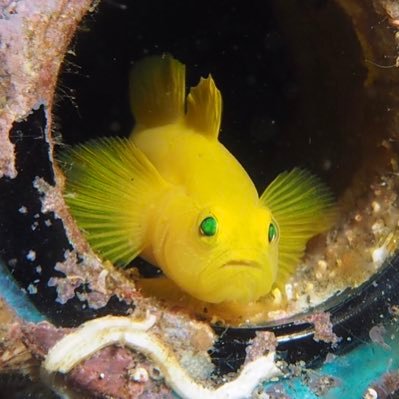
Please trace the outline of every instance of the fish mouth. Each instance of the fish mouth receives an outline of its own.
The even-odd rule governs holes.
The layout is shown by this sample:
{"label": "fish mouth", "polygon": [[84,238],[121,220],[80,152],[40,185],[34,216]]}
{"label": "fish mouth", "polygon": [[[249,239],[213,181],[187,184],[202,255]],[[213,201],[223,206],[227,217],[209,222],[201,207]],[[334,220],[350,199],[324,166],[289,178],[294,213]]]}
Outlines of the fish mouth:
{"label": "fish mouth", "polygon": [[254,268],[258,269],[262,267],[261,266],[258,262],[252,260],[244,259],[237,259],[235,260],[231,260],[223,264],[222,265],[221,267],[222,269],[228,267],[243,267]]}

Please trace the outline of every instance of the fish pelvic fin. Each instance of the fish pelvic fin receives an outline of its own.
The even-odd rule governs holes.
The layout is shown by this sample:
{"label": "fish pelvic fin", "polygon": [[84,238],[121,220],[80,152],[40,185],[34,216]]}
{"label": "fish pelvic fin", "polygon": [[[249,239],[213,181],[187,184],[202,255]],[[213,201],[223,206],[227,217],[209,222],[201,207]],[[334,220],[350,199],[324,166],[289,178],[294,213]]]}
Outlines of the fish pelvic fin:
{"label": "fish pelvic fin", "polygon": [[113,137],[93,140],[67,149],[58,156],[58,162],[66,176],[66,183],[64,193],[65,200],[78,225],[83,231],[93,249],[106,259],[120,266],[125,266],[144,249],[148,224],[148,210],[152,202],[167,185],[158,172],[148,159],[134,144],[131,140]]}
{"label": "fish pelvic fin", "polygon": [[[222,107],[222,99],[220,91],[218,90],[212,77],[202,78],[197,86],[190,89],[186,104],[185,81],[185,66],[169,54],[159,56],[153,56],[145,58],[137,63],[132,69],[130,76],[131,107],[136,123],[135,131],[152,128],[174,123],[180,120],[184,120],[187,127],[192,129],[196,132],[212,139],[218,139],[221,121]],[[187,105],[187,114],[185,110]]]}
{"label": "fish pelvic fin", "polygon": [[130,97],[131,107],[136,123],[136,130],[157,127],[176,122],[179,118],[183,117],[185,109],[185,66],[170,55],[166,54],[161,56],[153,56],[147,57],[137,63],[132,69],[130,75]]}
{"label": "fish pelvic fin", "polygon": [[304,254],[307,242],[310,238],[327,230],[331,227],[336,217],[337,211],[334,198],[329,188],[318,178],[306,170],[295,168],[291,171],[279,174],[266,189],[260,199],[261,203],[270,209],[279,229],[279,268],[277,285],[284,284],[295,268]]}
{"label": "fish pelvic fin", "polygon": [[187,98],[187,107],[186,122],[187,126],[204,135],[211,139],[217,140],[220,130],[222,110],[222,97],[220,92],[216,86],[211,74],[206,79],[202,78],[197,86],[192,88]]}

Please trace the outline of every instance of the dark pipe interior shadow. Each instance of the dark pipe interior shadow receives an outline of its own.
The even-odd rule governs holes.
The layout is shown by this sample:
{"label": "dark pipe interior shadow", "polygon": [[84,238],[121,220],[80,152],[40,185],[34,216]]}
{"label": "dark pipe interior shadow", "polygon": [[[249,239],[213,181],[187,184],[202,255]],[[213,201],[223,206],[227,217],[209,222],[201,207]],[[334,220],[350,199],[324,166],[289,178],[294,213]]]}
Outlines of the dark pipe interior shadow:
{"label": "dark pipe interior shadow", "polygon": [[[74,50],[77,56],[68,58],[60,83],[60,93],[71,91],[74,101],[65,94],[56,111],[64,141],[71,144],[106,135],[129,135],[133,122],[128,103],[128,74],[132,63],[150,54],[170,53],[187,65],[188,86],[195,85],[201,76],[212,74],[222,93],[224,102],[221,140],[244,166],[260,191],[281,171],[297,166],[308,168],[328,181],[338,193],[347,187],[360,156],[356,148],[357,133],[362,120],[359,113],[365,72],[361,65],[360,49],[349,19],[332,2],[318,1],[293,1],[301,6],[302,13],[298,16],[297,7],[285,13],[283,23],[280,14],[274,11],[278,2],[271,1],[249,5],[238,0],[204,1],[200,5],[194,1],[187,2],[150,0],[127,3],[126,8],[117,6],[117,2],[102,2],[97,13],[86,21],[87,30],[78,35]],[[302,40],[301,51],[296,50],[298,37]]]}

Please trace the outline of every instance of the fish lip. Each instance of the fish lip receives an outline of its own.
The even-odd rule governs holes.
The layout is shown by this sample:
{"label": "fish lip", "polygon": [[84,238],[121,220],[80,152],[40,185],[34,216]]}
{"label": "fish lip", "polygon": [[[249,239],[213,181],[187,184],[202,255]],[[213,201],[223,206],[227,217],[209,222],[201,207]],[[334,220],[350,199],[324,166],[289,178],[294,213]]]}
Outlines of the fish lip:
{"label": "fish lip", "polygon": [[222,264],[220,268],[231,267],[237,267],[242,266],[250,268],[254,268],[258,269],[262,266],[257,261],[245,259],[233,259]]}

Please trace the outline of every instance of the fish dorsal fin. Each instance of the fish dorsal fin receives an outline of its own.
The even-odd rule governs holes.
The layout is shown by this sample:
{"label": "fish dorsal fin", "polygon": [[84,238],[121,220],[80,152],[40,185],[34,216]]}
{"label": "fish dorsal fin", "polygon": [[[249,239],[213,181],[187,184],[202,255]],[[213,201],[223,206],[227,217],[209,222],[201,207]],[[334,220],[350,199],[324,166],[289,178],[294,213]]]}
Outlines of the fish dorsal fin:
{"label": "fish dorsal fin", "polygon": [[148,215],[148,205],[168,186],[146,156],[128,139],[113,137],[93,140],[64,150],[58,157],[59,164],[64,171],[66,178],[64,197],[77,224],[84,232],[93,249],[97,250],[103,257],[121,266],[125,266],[142,251],[145,246],[145,239]]}
{"label": "fish dorsal fin", "polygon": [[279,229],[279,241],[278,245],[279,255],[279,276],[276,284],[284,284],[287,278],[298,264],[305,251],[306,245],[310,238],[330,228],[335,218],[337,209],[330,189],[314,175],[303,169],[295,168],[291,171],[282,173],[275,178],[261,196],[261,203],[270,209]]}
{"label": "fish dorsal fin", "polygon": [[222,99],[220,91],[217,88],[212,77],[209,75],[207,79],[202,78],[197,86],[192,88],[187,98],[187,107],[186,122],[187,126],[204,135],[212,139],[217,140],[219,133],[221,121],[222,105]]}
{"label": "fish dorsal fin", "polygon": [[185,66],[170,55],[164,55],[162,56],[154,56],[148,57],[138,62],[132,69],[130,76],[131,107],[136,123],[136,129],[157,127],[172,123],[184,115],[185,93]]}

